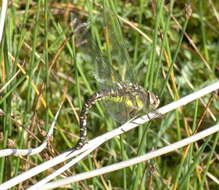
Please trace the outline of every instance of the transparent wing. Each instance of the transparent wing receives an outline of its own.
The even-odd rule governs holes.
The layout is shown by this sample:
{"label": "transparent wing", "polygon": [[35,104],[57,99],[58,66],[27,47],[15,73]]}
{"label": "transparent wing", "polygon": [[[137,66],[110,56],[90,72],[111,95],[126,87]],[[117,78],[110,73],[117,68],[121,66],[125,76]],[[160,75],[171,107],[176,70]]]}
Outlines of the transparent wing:
{"label": "transparent wing", "polygon": [[[133,82],[133,70],[131,67],[130,61],[127,50],[127,46],[123,37],[121,28],[120,23],[115,12],[107,5],[108,1],[106,1],[105,6],[103,12],[104,17],[103,18],[103,24],[104,28],[103,33],[103,38],[102,46],[97,43],[102,48],[96,48],[97,44],[93,46],[95,51],[100,50],[102,51],[96,57],[95,64],[96,62],[96,71],[95,75],[97,80],[100,82],[101,88],[105,85],[108,85],[110,80],[112,85],[118,82]],[[100,35],[96,38],[101,39]],[[101,54],[103,56],[98,56]],[[100,41],[101,40],[95,40]]]}
{"label": "transparent wing", "polygon": [[126,104],[123,102],[118,102],[106,101],[108,102],[104,102],[105,107],[107,108],[107,112],[111,115],[112,118],[116,120],[116,121],[120,123],[124,123],[133,117],[131,116],[130,111]]}
{"label": "transparent wing", "polygon": [[[128,51],[127,50],[128,48],[122,33],[121,25],[117,17],[116,13],[112,10],[110,10],[105,4],[104,14],[105,28],[105,32],[106,46],[108,50],[110,53],[109,57],[110,57],[111,64],[114,77],[113,80],[121,82],[133,82],[133,75],[131,67],[130,59],[128,55]],[[110,1],[106,1],[107,4]]]}
{"label": "transparent wing", "polygon": [[[117,83],[128,83],[133,82],[133,75],[131,67],[130,61],[127,50],[127,47],[124,40],[120,23],[114,11],[110,7],[107,3],[109,2],[106,0],[104,10],[104,42],[101,54],[103,56],[96,56],[96,78],[99,82],[100,89],[109,89],[118,88]],[[107,110],[114,119],[121,123],[126,121],[131,118],[130,109],[125,102],[118,102],[108,101],[104,103]],[[96,50],[99,48],[95,48]]]}

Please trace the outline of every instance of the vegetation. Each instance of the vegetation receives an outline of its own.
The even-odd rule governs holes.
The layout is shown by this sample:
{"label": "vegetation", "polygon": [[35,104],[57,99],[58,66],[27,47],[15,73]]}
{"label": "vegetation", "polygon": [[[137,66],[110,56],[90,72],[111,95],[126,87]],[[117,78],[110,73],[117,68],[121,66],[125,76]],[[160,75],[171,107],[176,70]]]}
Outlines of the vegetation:
{"label": "vegetation", "polygon": [[[94,66],[92,56],[98,56],[90,47],[84,45],[84,41],[91,39],[91,35],[98,35],[100,43],[104,41],[103,8],[105,0],[93,1],[66,1],[13,1],[8,4],[7,14],[1,48],[0,124],[1,140],[1,148],[27,148],[39,146],[44,139],[61,102],[65,100],[55,128],[54,134],[46,150],[37,155],[21,157],[9,156],[0,159],[0,179],[2,183],[74,146],[79,138],[79,115],[83,104],[88,97],[98,90],[98,82],[93,74]],[[152,91],[159,96],[161,102],[160,106],[165,105],[212,83],[218,79],[219,75],[219,2],[211,0],[192,1],[190,5],[185,1],[165,1],[161,0],[153,1],[121,1],[109,0],[110,7],[118,14],[123,36],[121,40],[128,52],[135,80],[140,85]],[[219,184],[214,180],[219,178],[217,155],[218,145],[218,134],[209,137],[176,152],[128,168],[80,182],[72,185],[71,189],[218,189]],[[155,149],[177,141],[218,123],[219,113],[219,102],[218,93],[214,93],[174,111],[108,142],[95,151],[86,159],[80,162],[62,175],[67,176],[101,167],[140,155]],[[88,121],[88,137],[91,139],[120,125],[107,112],[107,108],[101,103],[90,110]],[[32,178],[19,185],[19,189],[26,188],[55,170],[56,168]],[[83,31],[83,23],[92,28],[93,33],[89,34]]]}

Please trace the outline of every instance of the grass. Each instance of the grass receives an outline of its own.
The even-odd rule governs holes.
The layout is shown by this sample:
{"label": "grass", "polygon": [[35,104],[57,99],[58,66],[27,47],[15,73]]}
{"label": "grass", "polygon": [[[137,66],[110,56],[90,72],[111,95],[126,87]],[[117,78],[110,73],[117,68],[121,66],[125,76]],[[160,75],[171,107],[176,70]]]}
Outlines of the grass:
{"label": "grass", "polygon": [[[55,1],[49,2],[13,1],[8,7],[3,39],[1,45],[1,65],[0,108],[5,113],[0,116],[1,148],[27,148],[39,146],[44,139],[50,125],[59,106],[65,97],[65,101],[56,125],[54,135],[47,149],[38,155],[21,157],[9,156],[0,159],[0,179],[1,183],[43,162],[52,158],[68,148],[73,147],[78,140],[79,128],[79,113],[84,102],[90,95],[98,90],[98,84],[93,74],[94,64],[91,57],[98,55],[90,50],[90,46],[85,47],[79,44],[85,39],[90,37],[81,32],[79,36],[70,34],[83,22],[90,23],[92,34],[101,46],[104,39],[103,13],[102,8],[104,0],[93,3],[89,1],[64,2]],[[134,78],[137,83],[154,92],[160,97],[161,105],[167,104],[214,82],[219,76],[219,33],[218,15],[219,3],[215,1],[205,1],[191,2],[192,15],[188,14],[189,8],[185,9],[185,1],[170,1],[167,5],[163,0],[153,1],[119,1],[108,1],[111,7],[120,17],[122,36],[119,30],[115,32],[115,36],[120,46],[125,41],[125,47],[129,54],[129,62],[135,73]],[[72,184],[71,189],[197,189],[217,189],[219,185],[211,176],[219,178],[217,157],[218,143],[218,133],[182,149],[143,163],[98,177]],[[144,125],[104,144],[84,160],[62,175],[66,176],[90,170],[128,159],[166,145],[175,142],[218,123],[219,107],[218,93],[214,93],[154,120],[148,125]],[[120,125],[107,113],[107,108],[101,103],[89,111],[88,130],[89,140]],[[31,185],[49,174],[44,173],[27,180],[15,188],[21,189]],[[119,45],[115,50],[118,54],[118,58],[123,59],[119,54],[122,50]],[[116,66],[123,69],[126,65],[122,62]],[[109,19],[109,24],[116,25],[116,21]],[[56,168],[50,169],[49,173],[53,172]],[[72,22],[77,18],[76,25]]]}

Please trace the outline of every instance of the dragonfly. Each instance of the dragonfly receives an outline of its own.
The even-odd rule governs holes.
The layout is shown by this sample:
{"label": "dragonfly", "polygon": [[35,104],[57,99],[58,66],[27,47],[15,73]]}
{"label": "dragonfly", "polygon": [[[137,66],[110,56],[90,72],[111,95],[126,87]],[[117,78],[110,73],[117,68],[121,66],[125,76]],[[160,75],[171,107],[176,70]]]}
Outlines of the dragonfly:
{"label": "dragonfly", "polygon": [[85,102],[81,110],[80,115],[80,123],[79,121],[80,129],[80,137],[74,149],[77,150],[82,148],[86,144],[87,140],[87,120],[89,112],[93,105],[100,101],[104,103],[107,110],[114,119],[121,123],[123,123],[136,116],[139,111],[143,110],[143,112],[147,113],[157,108],[160,102],[158,97],[154,93],[150,91],[145,89],[136,83],[134,81],[133,67],[130,60],[121,30],[120,23],[114,11],[108,9],[104,9],[104,24],[105,28],[104,32],[105,40],[103,48],[99,48],[98,43],[94,43],[95,40],[92,40],[92,55],[94,58],[94,62],[95,66],[94,76],[98,83],[100,88],[100,90],[89,97]]}

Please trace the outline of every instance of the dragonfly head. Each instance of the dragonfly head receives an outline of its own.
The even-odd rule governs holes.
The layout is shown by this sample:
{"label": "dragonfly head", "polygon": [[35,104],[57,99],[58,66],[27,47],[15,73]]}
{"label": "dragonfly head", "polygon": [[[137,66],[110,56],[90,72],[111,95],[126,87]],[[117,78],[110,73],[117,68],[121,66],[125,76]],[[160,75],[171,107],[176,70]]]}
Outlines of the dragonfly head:
{"label": "dragonfly head", "polygon": [[152,92],[148,92],[149,94],[149,100],[151,107],[155,108],[154,109],[158,107],[160,103],[160,101],[158,97],[159,96],[157,96],[153,93]]}

